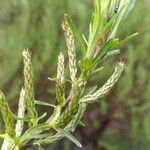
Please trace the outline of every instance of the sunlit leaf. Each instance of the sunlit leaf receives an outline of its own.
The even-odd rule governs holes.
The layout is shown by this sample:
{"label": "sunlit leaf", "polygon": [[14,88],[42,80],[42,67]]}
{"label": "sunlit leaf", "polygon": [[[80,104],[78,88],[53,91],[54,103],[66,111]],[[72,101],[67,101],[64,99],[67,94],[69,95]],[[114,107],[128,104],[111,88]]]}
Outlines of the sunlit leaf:
{"label": "sunlit leaf", "polygon": [[84,57],[86,52],[86,48],[85,43],[83,38],[77,30],[71,19],[67,14],[66,17],[66,18],[70,28],[73,34],[75,39],[78,43],[80,47],[82,52],[82,56]]}

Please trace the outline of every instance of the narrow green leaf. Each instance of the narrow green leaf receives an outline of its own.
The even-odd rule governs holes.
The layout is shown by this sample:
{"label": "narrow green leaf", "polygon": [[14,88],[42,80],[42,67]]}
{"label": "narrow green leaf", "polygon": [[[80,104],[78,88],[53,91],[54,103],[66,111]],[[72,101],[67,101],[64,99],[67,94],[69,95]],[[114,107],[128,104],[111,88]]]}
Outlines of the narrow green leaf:
{"label": "narrow green leaf", "polygon": [[40,105],[47,106],[51,107],[56,108],[56,106],[52,104],[49,104],[49,103],[37,100],[35,100],[35,104]]}
{"label": "narrow green leaf", "polygon": [[65,131],[65,130],[58,128],[54,130],[56,130],[56,131],[62,134],[75,144],[79,147],[82,148],[82,146],[80,142],[73,136],[68,132]]}
{"label": "narrow green leaf", "polygon": [[46,112],[42,114],[38,119],[38,121],[44,118],[47,114]]}
{"label": "narrow green leaf", "polygon": [[94,70],[93,69],[93,73],[92,71],[90,75],[92,75],[101,71],[105,68],[103,66],[98,68]]}
{"label": "narrow green leaf", "polygon": [[119,48],[123,46],[128,43],[128,42],[134,38],[139,34],[137,33],[135,33],[131,35],[126,38],[118,43],[118,46],[117,44],[115,48]]}
{"label": "narrow green leaf", "polygon": [[44,136],[40,134],[42,133],[40,132],[48,130],[52,127],[48,126],[50,125],[46,123],[45,124],[43,123],[44,124],[40,124],[27,130],[20,138],[20,141],[22,141],[35,138],[38,137],[39,137],[41,136],[39,135]]}
{"label": "narrow green leaf", "polygon": [[[97,87],[98,86],[94,86],[88,89],[85,89],[82,95],[83,96],[88,94],[92,94],[96,91]],[[91,75],[91,74],[90,73],[90,75]]]}
{"label": "narrow green leaf", "polygon": [[80,103],[79,108],[77,115],[75,117],[73,128],[74,131],[76,127],[80,121],[81,118],[83,114],[83,110],[84,110],[81,104]]}
{"label": "narrow green leaf", "polygon": [[73,34],[75,39],[78,43],[80,47],[82,52],[82,56],[84,57],[86,52],[86,46],[84,45],[86,45],[83,38],[77,30],[71,19],[67,14],[66,17],[66,18],[70,28]]}
{"label": "narrow green leaf", "polygon": [[101,10],[102,12],[101,7],[102,7],[101,5],[101,1],[99,0],[94,0],[94,7],[95,7],[93,15],[91,21],[89,29],[89,35],[88,44],[88,48],[86,54],[86,58],[93,58],[93,54],[94,54],[97,43],[99,38],[98,36],[100,29],[101,31],[102,23],[102,14]]}
{"label": "narrow green leaf", "polygon": [[84,34],[82,34],[83,39],[85,42],[88,47],[88,41],[86,39]]}
{"label": "narrow green leaf", "polygon": [[92,64],[95,64],[99,61],[101,61],[99,60],[103,57],[101,56],[105,56],[103,55],[105,54],[109,51],[113,49],[115,46],[116,48],[116,46],[118,43],[118,39],[111,39],[107,41],[104,45],[99,51],[96,57],[95,57],[93,62],[95,62]]}
{"label": "narrow green leaf", "polygon": [[88,92],[86,93],[90,94],[94,93],[97,88],[97,86],[93,86],[95,87],[90,88]]}
{"label": "narrow green leaf", "polygon": [[118,11],[116,15],[117,16],[113,23],[113,24],[110,31],[109,38],[114,38],[117,32],[117,30],[122,20],[126,18],[126,17],[132,9],[134,5],[135,1],[136,0],[129,0],[131,1],[127,0],[129,1],[124,2],[126,1],[123,2],[123,0],[119,5]]}
{"label": "narrow green leaf", "polygon": [[62,106],[58,105],[57,105],[53,112],[53,113],[50,117],[46,122],[52,124],[57,120],[61,113],[61,110]]}
{"label": "narrow green leaf", "polygon": [[83,126],[81,127],[86,127],[84,123],[80,121],[79,120],[79,125]]}
{"label": "narrow green leaf", "polygon": [[118,50],[114,50],[110,51],[107,53],[106,54],[103,59],[103,60],[114,55],[116,55],[120,53],[120,50],[116,49]]}

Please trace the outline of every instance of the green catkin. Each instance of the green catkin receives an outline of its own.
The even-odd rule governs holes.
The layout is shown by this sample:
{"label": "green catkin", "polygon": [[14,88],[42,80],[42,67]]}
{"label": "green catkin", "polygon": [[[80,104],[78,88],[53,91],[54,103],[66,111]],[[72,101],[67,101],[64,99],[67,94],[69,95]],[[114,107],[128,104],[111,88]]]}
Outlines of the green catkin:
{"label": "green catkin", "polygon": [[64,31],[67,44],[68,49],[69,65],[70,73],[70,77],[72,81],[72,92],[73,90],[72,96],[70,102],[69,102],[67,107],[58,119],[55,121],[54,126],[55,127],[63,127],[67,124],[68,124],[72,117],[77,113],[78,109],[78,101],[80,93],[80,92],[76,77],[77,72],[76,59],[75,48],[73,35],[66,20],[66,18],[65,16],[62,23],[62,27]]}
{"label": "green catkin", "polygon": [[57,72],[56,87],[56,105],[61,105],[61,107],[64,103],[65,98],[64,83],[65,83],[64,78],[64,57],[62,53],[60,53],[60,55],[58,57],[58,63]]}
{"label": "green catkin", "polygon": [[122,60],[118,62],[115,69],[114,73],[112,75],[104,85],[104,86],[101,87],[98,91],[93,94],[93,97],[100,98],[102,97],[110,91],[110,90],[116,83],[119,79],[125,67],[125,64]]}
{"label": "green catkin", "polygon": [[99,98],[100,98],[107,94],[110,90],[116,83],[119,79],[125,67],[125,63],[123,61],[119,61],[116,66],[114,73],[112,75],[104,85],[98,90],[93,94],[92,95],[88,95],[84,97],[80,100],[81,102],[92,103],[97,102]]}
{"label": "green catkin", "polygon": [[[98,101],[99,97],[100,98],[109,92],[112,87],[113,87],[120,77],[124,69],[124,67],[125,65],[123,61],[119,61],[121,62],[118,62],[114,72],[110,78],[108,80],[104,86],[103,86],[93,94],[92,95],[88,95],[82,99],[81,98],[80,102],[91,103]],[[72,117],[77,113],[79,104],[78,102],[79,97],[77,96],[78,97],[74,97],[69,103],[67,108],[66,109],[58,119],[55,123],[54,127],[63,127],[67,124],[68,124]],[[79,91],[79,90],[80,89],[76,90]],[[79,95],[79,93],[76,94]]]}
{"label": "green catkin", "polygon": [[34,95],[33,86],[33,72],[32,68],[31,57],[29,52],[26,48],[23,52],[24,64],[24,82],[25,94],[26,102],[26,106],[28,113],[28,114],[31,119],[31,121],[30,119],[31,123],[30,125],[33,126],[37,124],[38,117],[35,107]]}
{"label": "green catkin", "polygon": [[13,136],[15,135],[13,123],[13,116],[11,112],[8,104],[3,93],[0,91],[0,108],[2,115],[5,125],[5,130],[8,135]]}
{"label": "green catkin", "polygon": [[69,65],[70,73],[70,77],[73,82],[76,80],[77,68],[76,63],[76,59],[75,48],[73,35],[66,20],[66,16],[64,16],[62,24],[62,27],[64,31],[67,45],[68,49]]}
{"label": "green catkin", "polygon": [[64,111],[59,118],[55,121],[54,126],[54,127],[58,128],[56,127],[63,127],[68,124],[73,116],[77,113],[78,109],[78,103],[80,92],[79,92],[80,90],[76,88],[77,89],[73,91],[73,96],[68,105]]}

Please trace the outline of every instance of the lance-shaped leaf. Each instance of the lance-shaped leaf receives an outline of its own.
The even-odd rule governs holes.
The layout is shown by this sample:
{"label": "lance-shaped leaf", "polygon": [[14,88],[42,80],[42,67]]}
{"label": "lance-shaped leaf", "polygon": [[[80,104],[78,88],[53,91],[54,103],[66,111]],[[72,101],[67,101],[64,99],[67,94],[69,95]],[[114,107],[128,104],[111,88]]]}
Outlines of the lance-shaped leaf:
{"label": "lance-shaped leaf", "polygon": [[49,144],[61,139],[64,137],[65,137],[64,131],[65,133],[66,133],[74,131],[78,123],[80,123],[81,117],[82,117],[86,107],[86,104],[85,103],[81,103],[80,106],[79,110],[78,111],[75,116],[74,116],[70,122],[63,130],[64,132],[63,133],[61,132],[56,133],[55,135],[50,135],[46,137],[48,138],[38,140],[39,143],[44,144]]}
{"label": "lance-shaped leaf", "polygon": [[123,40],[119,41],[118,39],[113,39],[113,38],[108,40],[104,45],[99,51],[95,58],[94,59],[93,63],[94,65],[99,62],[102,58],[114,55],[114,54],[118,54],[119,52],[119,50],[113,50],[121,47],[134,38],[139,34],[137,33],[135,33],[129,36]]}
{"label": "lance-shaped leaf", "polygon": [[33,126],[37,124],[38,117],[35,107],[34,95],[33,86],[33,73],[31,60],[31,56],[28,50],[26,48],[23,52],[24,68],[24,82],[25,94],[26,102],[26,106],[28,113],[28,114],[31,119],[30,118],[31,122],[31,126]]}
{"label": "lance-shaped leaf", "polygon": [[118,10],[116,16],[117,14],[117,16],[114,22],[113,23],[111,28],[110,31],[109,39],[114,38],[117,32],[117,30],[122,20],[126,18],[126,17],[132,9],[134,5],[135,1],[136,0],[120,0],[120,2],[118,6],[116,6],[116,8],[118,7]]}
{"label": "lance-shaped leaf", "polygon": [[40,116],[39,115],[38,121],[39,121],[45,117],[46,117],[47,113],[46,112],[44,113]]}
{"label": "lance-shaped leaf", "polygon": [[92,58],[94,54],[94,53],[97,43],[99,36],[98,38],[99,31],[102,26],[101,25],[102,21],[102,17],[101,6],[102,8],[101,3],[101,1],[99,0],[94,0],[95,8],[92,19],[91,24],[90,22],[89,32],[88,47],[86,55],[87,58]]}
{"label": "lance-shaped leaf", "polygon": [[128,43],[128,42],[134,38],[139,34],[137,33],[135,33],[122,40],[118,42],[118,44],[113,48],[119,48],[123,46]]}
{"label": "lance-shaped leaf", "polygon": [[2,115],[5,125],[5,132],[10,135],[13,136],[15,135],[13,123],[13,116],[10,110],[8,103],[5,98],[4,94],[0,91],[0,108]]}
{"label": "lance-shaped leaf", "polygon": [[104,85],[98,90],[93,94],[84,96],[80,101],[80,102],[93,103],[98,101],[98,99],[102,97],[108,93],[118,80],[120,77],[124,69],[125,65],[123,61],[119,61],[117,64],[117,65],[113,74],[112,75]]}
{"label": "lance-shaped leaf", "polygon": [[75,129],[78,124],[81,123],[84,127],[84,124],[80,121],[86,108],[86,104],[83,103],[79,105],[79,108],[77,113],[74,118],[74,120],[73,118],[71,122],[70,123],[70,129],[73,133]]}
{"label": "lance-shaped leaf", "polygon": [[77,41],[81,49],[83,58],[85,57],[86,49],[86,45],[85,41],[86,41],[85,37],[83,38],[77,30],[70,17],[66,14],[65,16],[69,26],[74,36],[76,42]]}
{"label": "lance-shaped leaf", "polygon": [[80,142],[73,136],[68,132],[60,128],[54,130],[56,130],[56,131],[62,134],[70,140],[79,147],[82,148],[82,146]]}
{"label": "lance-shaped leaf", "polygon": [[54,105],[43,101],[35,100],[35,104],[40,105],[47,106],[55,108],[57,107]]}
{"label": "lance-shaped leaf", "polygon": [[77,71],[76,60],[75,48],[73,34],[66,19],[66,18],[65,16],[62,23],[62,27],[64,31],[67,45],[68,49],[69,65],[70,73],[70,77],[73,82],[76,78]]}
{"label": "lance-shaped leaf", "polygon": [[111,39],[107,41],[104,45],[99,51],[95,58],[94,59],[93,64],[95,64],[100,61],[103,56],[109,51],[113,49],[118,43],[118,39]]}
{"label": "lance-shaped leaf", "polygon": [[[20,94],[19,102],[18,109],[18,116],[16,117],[20,118],[24,118],[25,114],[25,104],[26,106],[25,97],[25,92],[23,88],[22,87]],[[20,137],[22,133],[23,129],[24,122],[25,121],[21,120],[18,119],[16,123],[15,131],[16,135],[16,137]]]}

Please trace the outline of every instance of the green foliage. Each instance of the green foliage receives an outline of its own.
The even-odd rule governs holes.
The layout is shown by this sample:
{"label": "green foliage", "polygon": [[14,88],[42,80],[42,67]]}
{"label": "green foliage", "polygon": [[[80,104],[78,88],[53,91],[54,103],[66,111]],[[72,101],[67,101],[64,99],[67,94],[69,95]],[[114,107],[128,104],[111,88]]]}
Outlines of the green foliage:
{"label": "green foliage", "polygon": [[[49,1],[50,0],[42,1],[16,0],[12,1],[4,0],[0,0],[0,37],[1,41],[0,50],[0,61],[1,59],[0,68],[0,87],[4,89],[4,93],[7,93],[7,99],[12,101],[13,107],[15,104],[22,84],[22,80],[20,77],[22,62],[21,52],[24,47],[28,47],[32,51],[32,56],[35,78],[35,90],[35,97],[39,96],[41,101],[37,100],[35,102],[36,105],[51,106],[55,108],[57,106],[44,102],[41,99],[46,99],[49,92],[53,91],[48,81],[46,82],[42,79],[47,78],[48,73],[53,74],[55,69],[58,50],[65,50],[64,40],[60,31],[59,22],[58,22],[64,13],[71,14],[72,20],[68,16],[68,22],[75,28],[72,31],[74,35],[76,47],[81,50],[77,50],[77,58],[81,58],[80,54],[82,53],[82,59],[86,51],[85,48],[87,45],[86,37],[89,37],[86,33],[89,17],[92,1],[88,0],[84,1],[77,0],[75,1],[71,0],[59,1],[61,0]],[[148,0],[141,1],[137,0],[133,13],[126,19],[122,25],[118,27],[120,40],[131,33],[139,32],[139,38],[134,39],[128,46],[123,48],[124,54],[127,64],[124,75],[116,88],[114,88],[112,93],[100,103],[100,113],[102,116],[97,120],[107,118],[107,114],[113,106],[116,102],[124,106],[127,110],[122,112],[128,118],[123,118],[125,127],[125,131],[119,128],[108,123],[108,127],[103,131],[104,135],[100,137],[98,147],[108,149],[121,149],[142,149],[146,150],[149,149],[149,123],[150,125],[149,116],[149,106],[150,108],[149,100],[150,94],[149,71],[148,71],[150,62],[149,55],[149,39],[150,33],[149,4]],[[97,73],[96,69],[91,74],[92,79],[90,87],[98,81],[101,86],[109,76],[109,73],[112,69],[112,63],[114,60],[111,56],[121,53],[116,47],[115,50],[108,52],[104,57],[107,61],[102,62],[105,69],[99,68],[104,73]],[[79,62],[81,69],[83,65],[86,70],[91,64],[91,59],[84,59],[83,62]],[[113,9],[109,10],[111,14],[116,12],[115,3],[112,3]],[[90,150],[91,148],[92,141],[86,141],[86,145]],[[111,132],[107,134],[110,129],[119,131],[115,134]],[[117,119],[113,116],[114,112],[112,112],[112,121]],[[90,93],[87,88],[83,94]],[[49,137],[49,140],[53,141],[55,138]],[[85,35],[81,35],[80,33],[85,31]],[[73,19],[76,25],[71,24]],[[99,123],[99,127],[104,124]],[[2,134],[3,139],[6,136]],[[115,31],[112,35],[116,35]],[[104,39],[100,39],[101,42]],[[119,56],[115,56],[116,59]],[[68,74],[67,70],[65,74]],[[0,127],[2,129],[1,124]]]}
{"label": "green foliage", "polygon": [[[119,30],[120,37],[124,37],[124,36],[137,31],[139,32],[139,36],[132,41],[128,46],[123,48],[124,54],[124,58],[126,59],[127,65],[124,76],[120,79],[118,87],[114,88],[114,92],[111,94],[114,98],[113,102],[121,103],[126,110],[122,112],[128,118],[124,118],[124,123],[127,127],[123,127],[127,135],[123,132],[122,134],[122,129],[118,129],[117,135],[113,133],[107,134],[103,136],[100,140],[106,144],[106,145],[111,145],[110,140],[106,139],[109,138],[116,137],[112,144],[112,145],[116,145],[118,149],[141,149],[148,150],[150,146],[149,141],[149,136],[145,133],[149,133],[147,126],[150,125],[150,121],[148,121],[149,115],[150,114],[149,109],[150,105],[149,104],[149,99],[150,95],[148,91],[150,86],[149,77],[149,72],[147,67],[149,66],[150,62],[148,57],[149,53],[149,42],[148,38],[150,35],[150,29],[149,22],[150,24],[149,14],[150,10],[148,5],[148,1],[142,1],[138,0],[135,5],[133,12],[129,17],[124,23]],[[109,70],[113,67],[110,65],[114,59],[108,59],[104,66]],[[103,81],[108,76],[99,75],[97,78]],[[105,114],[110,110],[106,106]],[[109,127],[106,131],[109,130],[116,128]],[[107,75],[107,70],[103,70]],[[127,141],[126,143],[122,142],[123,141]],[[123,139],[125,135],[126,139]],[[122,141],[120,143],[120,138]],[[109,101],[107,104],[109,105]],[[105,147],[102,143],[103,147]],[[102,110],[103,112],[103,107]]]}
{"label": "green foliage", "polygon": [[[108,51],[112,50],[115,46],[119,45],[119,41],[113,37],[109,40],[109,34],[112,34],[116,28],[111,31],[106,28],[109,23],[107,20],[109,16],[107,11],[111,10],[111,4],[115,1],[108,1],[109,3],[99,0],[95,0],[95,8],[94,15],[91,25],[90,23],[89,40],[87,43],[87,50],[84,55],[85,50],[82,50],[83,57],[80,61],[84,64],[87,59],[85,70],[84,65],[80,67],[81,71],[79,76],[77,76],[78,69],[77,66],[77,61],[74,40],[74,36],[80,41],[81,49],[83,49],[83,44],[81,44],[85,39],[81,40],[82,38],[78,33],[73,24],[65,14],[62,25],[65,35],[68,50],[69,66],[71,88],[70,93],[65,101],[65,87],[66,81],[64,74],[64,56],[60,53],[58,60],[57,75],[54,81],[56,82],[56,104],[52,115],[45,121],[41,123],[39,121],[45,117],[46,113],[42,114],[39,118],[38,112],[36,111],[35,104],[40,101],[35,101],[34,95],[33,68],[32,70],[31,56],[27,48],[22,53],[23,57],[24,67],[23,71],[24,73],[24,84],[20,96],[18,112],[17,120],[16,129],[13,133],[13,119],[15,115],[9,110],[9,107],[3,95],[0,97],[1,102],[2,116],[4,120],[5,124],[5,133],[0,136],[5,139],[2,146],[2,150],[5,149],[11,150],[12,149],[19,149],[27,146],[31,146],[38,145],[40,149],[41,146],[39,145],[51,143],[65,137],[69,138],[73,142],[78,146],[83,147],[71,134],[79,123],[88,104],[98,102],[100,98],[107,94],[119,79],[124,69],[125,65],[123,61],[119,61],[117,64],[114,72],[108,80],[102,87],[98,89],[94,89],[93,92],[87,93],[83,95],[87,82],[92,71],[97,70],[97,66],[103,55],[105,55]],[[127,1],[129,2],[121,1],[114,6],[119,8],[118,13],[124,12],[122,16],[112,16],[112,20],[115,18],[121,20],[123,16],[128,14],[132,0]],[[100,30],[104,28],[107,29],[108,35],[102,43],[100,44],[101,48],[99,47],[99,43],[98,38],[102,39]],[[23,132],[24,126],[25,117],[29,118],[26,120],[28,124],[27,128]],[[39,1],[38,6],[41,8],[42,1]],[[101,53],[92,50],[97,50],[97,46],[101,52]],[[117,27],[120,22],[116,20]],[[58,131],[54,133],[50,130]],[[28,112],[25,115],[25,109]],[[110,23],[110,27],[114,24]],[[90,60],[89,65],[87,62]],[[104,34],[106,31],[104,29]],[[7,136],[2,136],[6,134]],[[32,29],[30,32],[32,33]],[[96,59],[100,57],[100,59]],[[45,134],[45,130],[47,133]]]}

